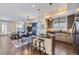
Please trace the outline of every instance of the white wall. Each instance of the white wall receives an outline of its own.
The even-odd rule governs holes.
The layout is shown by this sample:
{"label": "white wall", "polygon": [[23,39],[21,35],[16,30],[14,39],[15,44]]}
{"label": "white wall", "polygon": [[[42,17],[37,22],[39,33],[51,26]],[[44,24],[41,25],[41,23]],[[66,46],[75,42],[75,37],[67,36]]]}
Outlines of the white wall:
{"label": "white wall", "polygon": [[14,22],[8,22],[8,33],[15,32],[16,30],[16,23]]}
{"label": "white wall", "polygon": [[44,17],[43,19],[42,17],[41,22],[44,28],[42,29],[42,33],[45,34],[46,34],[47,30],[47,23]]}
{"label": "white wall", "polygon": [[0,35],[4,35],[6,33],[2,33],[2,25],[3,23],[7,23],[7,33],[6,34],[10,33],[11,32],[15,32],[16,30],[16,23],[14,22],[2,20],[0,20]]}

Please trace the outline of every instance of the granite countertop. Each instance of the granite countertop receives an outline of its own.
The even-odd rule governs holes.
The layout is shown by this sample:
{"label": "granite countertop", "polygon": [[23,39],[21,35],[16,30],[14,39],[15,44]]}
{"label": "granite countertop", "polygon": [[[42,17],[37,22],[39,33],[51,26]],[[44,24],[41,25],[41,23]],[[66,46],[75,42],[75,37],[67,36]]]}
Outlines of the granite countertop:
{"label": "granite countertop", "polygon": [[52,34],[49,33],[48,35],[44,35],[34,36],[33,34],[33,37],[44,38],[48,38],[49,39],[53,37],[54,36],[56,35]]}
{"label": "granite countertop", "polygon": [[35,36],[33,35],[32,37],[44,38],[49,38],[51,37],[43,36]]}
{"label": "granite countertop", "polygon": [[67,34],[71,34],[73,32],[63,31],[56,31],[52,32],[47,32],[51,34],[56,33],[62,33]]}

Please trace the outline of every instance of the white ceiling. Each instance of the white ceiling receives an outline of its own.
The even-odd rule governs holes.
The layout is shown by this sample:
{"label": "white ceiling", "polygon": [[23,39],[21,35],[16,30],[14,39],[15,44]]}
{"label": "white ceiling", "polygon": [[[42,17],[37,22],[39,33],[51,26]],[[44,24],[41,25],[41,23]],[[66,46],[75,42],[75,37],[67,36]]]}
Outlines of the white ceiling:
{"label": "white ceiling", "polygon": [[[40,9],[40,15],[42,15],[49,12],[50,10],[50,8],[49,3],[34,3],[36,4],[32,3],[0,3],[0,18],[7,19],[26,19],[28,15],[29,16],[31,17],[29,18],[37,17],[38,15],[38,13],[37,9]],[[53,3],[52,8],[52,10],[50,11],[54,12],[58,11],[59,8],[67,8],[67,4],[65,3]],[[34,8],[31,6],[33,5],[37,6]]]}

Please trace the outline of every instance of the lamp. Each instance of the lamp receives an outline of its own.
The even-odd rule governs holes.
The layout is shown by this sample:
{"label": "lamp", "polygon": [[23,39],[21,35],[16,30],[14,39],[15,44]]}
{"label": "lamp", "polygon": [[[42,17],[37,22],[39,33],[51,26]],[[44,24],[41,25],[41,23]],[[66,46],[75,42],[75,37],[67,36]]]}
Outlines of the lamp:
{"label": "lamp", "polygon": [[28,23],[28,27],[30,24],[30,20],[28,15],[27,17]]}
{"label": "lamp", "polygon": [[[50,11],[51,13],[51,9],[52,3],[49,3],[50,7],[50,9],[49,7]],[[52,21],[52,17],[50,15],[49,20]]]}
{"label": "lamp", "polygon": [[[38,17],[39,17],[40,9],[37,9],[38,13]],[[40,22],[40,19],[39,20]]]}
{"label": "lamp", "polygon": [[28,17],[27,15],[28,19],[27,19],[29,22],[29,15]]}

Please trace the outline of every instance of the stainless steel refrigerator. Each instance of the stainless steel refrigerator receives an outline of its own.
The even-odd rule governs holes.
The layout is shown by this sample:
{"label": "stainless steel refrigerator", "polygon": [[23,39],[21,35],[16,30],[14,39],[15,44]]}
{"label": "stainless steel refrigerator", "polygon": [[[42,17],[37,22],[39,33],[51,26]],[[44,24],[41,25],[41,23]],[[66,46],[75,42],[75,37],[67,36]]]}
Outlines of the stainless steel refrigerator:
{"label": "stainless steel refrigerator", "polygon": [[75,54],[79,55],[79,13],[77,13],[76,15],[75,13],[75,17],[72,27],[72,35],[73,43],[73,47],[74,49],[73,50]]}

